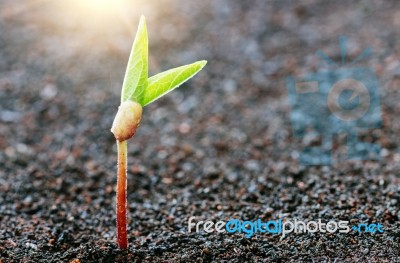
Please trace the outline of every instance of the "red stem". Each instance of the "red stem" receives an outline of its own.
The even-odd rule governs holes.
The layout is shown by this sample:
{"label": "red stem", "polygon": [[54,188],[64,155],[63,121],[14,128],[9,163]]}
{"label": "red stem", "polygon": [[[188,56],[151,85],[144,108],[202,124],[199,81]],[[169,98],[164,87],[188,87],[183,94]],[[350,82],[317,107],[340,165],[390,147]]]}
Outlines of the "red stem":
{"label": "red stem", "polygon": [[127,228],[127,175],[126,177],[127,171],[127,140],[121,142],[117,140],[118,152],[118,168],[117,187],[116,210],[117,217],[116,221],[117,225],[117,234],[118,244],[120,249],[128,249]]}

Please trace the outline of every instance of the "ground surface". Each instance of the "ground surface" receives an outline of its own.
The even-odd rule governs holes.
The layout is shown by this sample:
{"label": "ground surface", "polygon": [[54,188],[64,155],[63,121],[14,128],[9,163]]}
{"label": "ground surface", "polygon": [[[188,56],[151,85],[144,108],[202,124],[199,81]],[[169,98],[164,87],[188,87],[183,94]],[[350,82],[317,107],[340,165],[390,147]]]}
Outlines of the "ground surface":
{"label": "ground surface", "polygon": [[[291,6],[288,1],[144,1],[107,15],[107,10],[89,10],[50,1],[28,1],[23,5],[17,1],[3,0],[0,4],[0,262],[69,262],[75,259],[85,262],[169,261],[174,262],[400,262],[400,154],[398,150],[400,129],[400,41],[398,36],[400,25],[400,2],[394,1],[306,1]],[[366,134],[366,139],[382,146],[382,161],[340,161],[332,166],[304,167],[296,162],[299,140],[292,138],[289,120],[290,112],[284,80],[289,74],[300,75],[326,65],[315,57],[315,51],[321,49],[335,58],[339,58],[338,35],[349,36],[349,56],[354,58],[364,47],[371,46],[376,53],[362,63],[375,69],[380,82],[383,127]],[[119,251],[116,246],[114,203],[116,176],[116,145],[109,130],[119,102],[118,95],[139,13],[146,14],[150,39],[150,69],[152,73],[201,59],[210,61],[205,70],[181,89],[146,108],[141,126],[135,138],[129,142],[129,252]],[[256,235],[248,240],[243,234],[187,233],[187,220],[191,215],[199,219],[227,220],[231,218],[272,220],[281,218],[349,220],[354,223],[382,222],[387,230],[382,234],[292,234],[283,239],[278,235]],[[339,149],[345,138],[338,137],[334,149]]]}

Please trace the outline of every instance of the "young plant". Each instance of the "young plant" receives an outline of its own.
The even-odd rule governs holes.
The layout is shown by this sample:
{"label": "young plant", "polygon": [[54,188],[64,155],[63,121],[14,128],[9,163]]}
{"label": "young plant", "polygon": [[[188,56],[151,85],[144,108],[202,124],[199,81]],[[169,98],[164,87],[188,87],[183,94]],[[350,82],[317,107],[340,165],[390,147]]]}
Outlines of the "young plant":
{"label": "young plant", "polygon": [[146,25],[144,15],[140,20],[138,28],[129,59],[122,87],[121,102],[112,125],[111,131],[114,135],[116,139],[118,148],[117,196],[116,200],[117,234],[118,244],[121,249],[127,249],[128,245],[127,231],[127,140],[133,137],[140,123],[142,115],[142,108],[163,96],[179,86],[196,74],[206,65],[207,61],[200,61],[187,65],[179,67],[160,73],[148,78],[148,38]]}

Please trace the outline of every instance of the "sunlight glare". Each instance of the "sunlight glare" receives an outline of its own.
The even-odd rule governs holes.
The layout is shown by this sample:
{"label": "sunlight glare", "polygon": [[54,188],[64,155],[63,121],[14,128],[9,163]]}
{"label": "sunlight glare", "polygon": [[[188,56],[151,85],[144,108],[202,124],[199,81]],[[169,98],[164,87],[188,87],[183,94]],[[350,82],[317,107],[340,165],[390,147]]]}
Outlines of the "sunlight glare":
{"label": "sunlight glare", "polygon": [[75,1],[83,10],[81,11],[85,11],[91,13],[99,14],[106,13],[114,9],[115,10],[116,5],[120,5],[124,1],[112,0],[77,0]]}

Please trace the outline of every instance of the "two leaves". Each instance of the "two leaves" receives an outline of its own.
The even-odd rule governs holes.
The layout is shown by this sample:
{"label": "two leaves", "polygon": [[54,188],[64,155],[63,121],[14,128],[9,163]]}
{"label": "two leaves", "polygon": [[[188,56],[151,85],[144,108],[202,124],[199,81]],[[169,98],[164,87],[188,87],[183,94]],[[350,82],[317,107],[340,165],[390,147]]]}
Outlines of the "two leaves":
{"label": "two leaves", "polygon": [[206,65],[207,61],[200,61],[187,65],[168,70],[148,78],[148,38],[146,25],[144,16],[142,16],[139,25],[138,29],[131,52],[123,84],[121,98],[121,102],[128,100],[136,101],[144,107],[154,101],[173,90],[195,75]]}

